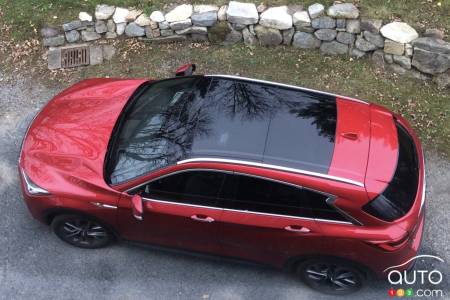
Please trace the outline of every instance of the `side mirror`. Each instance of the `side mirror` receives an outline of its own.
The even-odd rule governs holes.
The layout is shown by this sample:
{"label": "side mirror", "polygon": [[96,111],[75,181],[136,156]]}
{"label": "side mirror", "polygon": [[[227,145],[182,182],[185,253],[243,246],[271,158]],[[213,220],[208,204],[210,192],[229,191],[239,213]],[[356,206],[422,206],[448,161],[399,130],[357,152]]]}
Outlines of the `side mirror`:
{"label": "side mirror", "polygon": [[133,195],[133,196],[131,200],[132,204],[132,208],[133,216],[138,220],[143,220],[143,202],[142,197],[138,194]]}
{"label": "side mirror", "polygon": [[196,65],[194,64],[186,64],[176,69],[175,74],[176,77],[185,76],[192,76],[196,69]]}

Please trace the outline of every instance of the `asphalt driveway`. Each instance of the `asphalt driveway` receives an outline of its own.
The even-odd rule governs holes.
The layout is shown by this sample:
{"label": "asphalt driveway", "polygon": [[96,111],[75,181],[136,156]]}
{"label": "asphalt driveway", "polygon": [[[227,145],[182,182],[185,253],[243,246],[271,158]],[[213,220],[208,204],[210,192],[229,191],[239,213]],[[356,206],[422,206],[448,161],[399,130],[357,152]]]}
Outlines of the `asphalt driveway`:
{"label": "asphalt driveway", "polygon": [[[85,250],[72,247],[62,242],[51,233],[49,228],[31,218],[22,199],[18,184],[17,161],[21,139],[31,118],[59,89],[50,89],[22,78],[5,79],[0,72],[0,299],[145,299],[326,299],[331,298],[312,291],[292,276],[266,267],[238,263],[218,258],[208,258],[169,251],[141,247],[123,243],[99,250]],[[418,267],[430,270],[434,267],[444,273],[444,281],[437,288],[444,290],[447,299],[449,293],[450,257],[450,162],[442,159],[436,154],[427,152],[427,173],[428,189],[426,207],[427,219],[421,253],[436,255],[444,259],[446,263],[438,263],[426,259],[418,262]],[[359,299],[389,299],[387,292],[390,286],[386,281],[375,282],[355,295],[344,298]],[[415,284],[414,289],[425,288]]]}

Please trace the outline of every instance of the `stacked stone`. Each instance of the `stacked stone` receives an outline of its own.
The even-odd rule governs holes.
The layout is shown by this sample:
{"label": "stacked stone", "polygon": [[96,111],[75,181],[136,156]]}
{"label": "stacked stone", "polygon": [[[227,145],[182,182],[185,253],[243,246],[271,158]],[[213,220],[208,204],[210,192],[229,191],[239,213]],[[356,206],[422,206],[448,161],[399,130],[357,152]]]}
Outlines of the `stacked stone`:
{"label": "stacked stone", "polygon": [[[327,9],[320,3],[316,3],[304,9],[301,5],[278,6],[269,8],[262,4],[257,6],[253,3],[230,1],[228,5],[219,6],[211,5],[197,5],[183,4],[175,7],[165,14],[160,11],[153,11],[149,16],[140,10],[123,8],[107,5],[97,5],[93,16],[86,12],[79,12],[79,19],[63,24],[62,28],[47,27],[42,29],[43,44],[51,49],[61,46],[66,43],[89,42],[103,38],[112,39],[122,35],[131,38],[146,38],[150,41],[181,41],[189,38],[194,41],[207,41],[227,45],[243,41],[248,46],[274,46],[282,44],[305,49],[318,48],[323,55],[348,55],[356,57],[370,56],[378,67],[386,68],[396,73],[422,79],[429,79],[433,76],[435,81],[442,87],[450,86],[450,43],[444,41],[442,32],[435,29],[427,30],[421,39],[415,29],[403,22],[392,22],[384,25],[381,19],[360,18],[359,9],[352,3],[335,3]],[[91,45],[91,62],[99,63],[98,49]],[[49,52],[49,65],[51,60],[57,62],[58,56]]]}
{"label": "stacked stone", "polygon": [[321,53],[327,55],[341,55],[349,53],[358,56],[364,55],[358,50],[354,49],[356,34],[360,33],[359,9],[351,3],[336,3],[329,7],[325,12],[325,8],[322,4],[316,3],[308,7],[307,10],[295,13],[293,17],[293,21],[296,31],[294,35],[293,42],[294,47],[307,49],[310,48],[320,48]]}

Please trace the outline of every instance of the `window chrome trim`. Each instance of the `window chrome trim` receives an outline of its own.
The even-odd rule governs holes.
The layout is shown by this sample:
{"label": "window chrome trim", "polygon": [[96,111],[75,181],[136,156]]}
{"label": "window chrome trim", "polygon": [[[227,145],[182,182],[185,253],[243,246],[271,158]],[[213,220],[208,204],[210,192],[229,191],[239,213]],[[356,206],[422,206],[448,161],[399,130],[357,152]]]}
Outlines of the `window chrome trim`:
{"label": "window chrome trim", "polygon": [[303,220],[308,220],[312,221],[325,222],[336,223],[348,225],[355,225],[350,222],[333,220],[314,218],[285,215],[258,212],[246,210],[239,210],[224,208],[209,206],[207,206],[192,204],[175,202],[162,200],[152,199],[143,197],[142,200],[149,202],[153,202],[166,204],[192,207],[226,211],[252,214],[268,216],[274,216],[278,217],[291,218]]}
{"label": "window chrome trim", "polygon": [[[305,220],[313,220],[321,222],[327,222],[343,224],[351,225],[355,225],[354,223],[342,221],[313,218],[285,215],[267,213],[251,211],[247,210],[237,210],[233,209],[223,208],[212,206],[207,206],[195,204],[183,203],[172,201],[161,200],[153,199],[142,197],[144,201],[161,203],[166,204],[210,209],[253,214],[271,216],[290,218]],[[176,171],[168,174],[165,174],[129,189],[125,191],[126,193],[131,190],[138,188],[144,185],[163,178],[173,175],[186,172],[193,171],[207,171],[218,172],[228,174],[240,174],[238,175],[253,177],[271,181],[292,186],[297,188],[310,190],[324,195],[329,197],[326,201],[334,197],[333,195],[298,185],[274,179],[256,175],[217,169],[190,168]],[[219,201],[222,198],[218,198]]]}
{"label": "window chrome trim", "polygon": [[331,180],[350,184],[362,187],[364,187],[363,183],[353,180],[336,176],[330,175],[298,169],[268,164],[249,161],[230,159],[217,158],[209,157],[203,158],[194,158],[182,160],[177,162],[178,165],[187,163],[196,162],[212,162],[227,163],[245,165],[265,168],[277,170],[284,171],[317,177]]}
{"label": "window chrome trim", "polygon": [[331,93],[312,89],[297,86],[286,84],[270,81],[262,80],[245,77],[230,75],[212,74],[210,75],[205,75],[205,77],[220,78],[236,79],[241,80],[253,82],[266,84],[279,86],[282,87],[290,88],[303,91],[312,92],[341,98],[345,100],[348,100],[364,104],[369,105],[369,103],[365,101],[349,97]]}

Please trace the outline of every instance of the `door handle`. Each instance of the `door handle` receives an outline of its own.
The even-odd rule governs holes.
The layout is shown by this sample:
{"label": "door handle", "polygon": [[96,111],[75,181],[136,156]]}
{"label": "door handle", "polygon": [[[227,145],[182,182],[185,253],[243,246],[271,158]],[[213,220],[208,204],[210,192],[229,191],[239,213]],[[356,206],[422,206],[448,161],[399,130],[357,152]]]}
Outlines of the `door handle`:
{"label": "door handle", "polygon": [[304,233],[308,233],[312,231],[309,228],[301,226],[295,225],[288,225],[290,226],[286,226],[284,229],[288,231],[295,232]]}
{"label": "door handle", "polygon": [[205,222],[210,223],[215,221],[214,219],[208,216],[203,215],[199,215],[195,214],[197,215],[192,215],[190,218],[193,220],[201,222]]}

